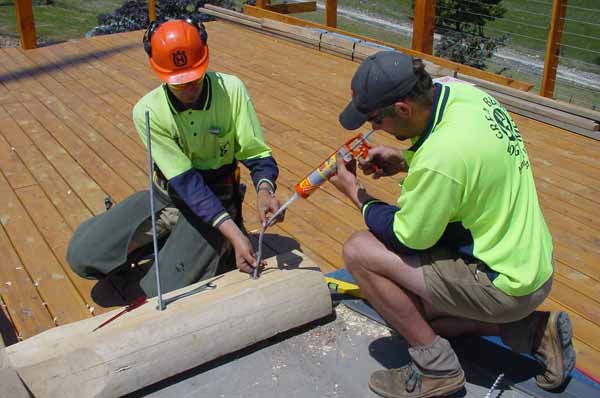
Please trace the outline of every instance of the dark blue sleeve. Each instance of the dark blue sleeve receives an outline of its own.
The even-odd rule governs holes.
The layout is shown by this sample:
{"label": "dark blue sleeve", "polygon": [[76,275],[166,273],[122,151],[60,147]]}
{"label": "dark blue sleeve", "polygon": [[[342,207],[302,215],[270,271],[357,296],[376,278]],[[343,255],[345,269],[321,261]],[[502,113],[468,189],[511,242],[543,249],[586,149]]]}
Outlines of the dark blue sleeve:
{"label": "dark blue sleeve", "polygon": [[187,171],[169,180],[169,183],[192,211],[205,222],[215,227],[230,217],[220,201],[205,183],[201,174],[193,169]]}
{"label": "dark blue sleeve", "polygon": [[395,213],[401,209],[396,206],[393,206],[377,200],[376,200],[365,203],[363,207],[363,216],[366,224],[370,231],[383,243],[391,250],[398,253],[413,253],[416,251],[404,245],[397,237],[393,230]]}
{"label": "dark blue sleeve", "polygon": [[243,160],[241,161],[250,171],[252,180],[255,188],[263,181],[266,180],[271,184],[274,190],[276,189],[275,183],[277,179],[279,172],[277,164],[275,160],[271,155],[270,157]]}

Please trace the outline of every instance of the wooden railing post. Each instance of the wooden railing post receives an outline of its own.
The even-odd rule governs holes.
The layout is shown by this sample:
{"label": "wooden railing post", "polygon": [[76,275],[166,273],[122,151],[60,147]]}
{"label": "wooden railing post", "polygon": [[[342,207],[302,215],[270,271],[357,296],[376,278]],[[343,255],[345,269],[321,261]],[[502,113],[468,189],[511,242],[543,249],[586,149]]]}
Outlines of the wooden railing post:
{"label": "wooden railing post", "polygon": [[330,27],[337,27],[337,0],[327,0],[326,3],[326,25]]}
{"label": "wooden railing post", "polygon": [[157,18],[156,11],[155,0],[148,0],[148,8],[149,22],[155,21]]}
{"label": "wooden railing post", "polygon": [[266,5],[268,5],[272,2],[269,0],[256,0],[255,5],[256,3],[256,7],[264,9]]}
{"label": "wooden railing post", "polygon": [[432,54],[433,50],[433,43],[435,23],[435,0],[414,0],[414,7],[413,31],[412,42],[412,49],[421,52],[428,54]]}
{"label": "wooden railing post", "polygon": [[543,76],[540,93],[543,96],[553,98],[557,71],[560,54],[562,35],[567,6],[567,0],[553,0],[552,13],[549,32],[548,33],[547,46],[545,59]]}
{"label": "wooden railing post", "polygon": [[36,37],[35,26],[32,7],[32,0],[14,0],[15,4],[17,23],[20,35],[20,44],[23,49],[31,49],[36,48]]}

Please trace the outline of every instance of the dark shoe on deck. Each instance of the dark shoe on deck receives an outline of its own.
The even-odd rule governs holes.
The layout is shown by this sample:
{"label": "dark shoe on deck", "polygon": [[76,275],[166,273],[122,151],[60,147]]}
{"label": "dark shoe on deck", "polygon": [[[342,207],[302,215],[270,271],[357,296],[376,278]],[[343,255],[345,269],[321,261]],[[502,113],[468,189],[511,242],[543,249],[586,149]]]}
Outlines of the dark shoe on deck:
{"label": "dark shoe on deck", "polygon": [[533,355],[544,366],[545,370],[541,375],[536,376],[536,382],[539,387],[546,390],[552,390],[561,386],[565,381],[574,367],[575,363],[575,353],[572,342],[572,327],[570,319],[566,312],[558,311],[551,312],[537,312],[539,323],[535,337]]}
{"label": "dark shoe on deck", "polygon": [[371,375],[369,383],[370,389],[379,395],[388,398],[415,398],[442,397],[458,391],[464,388],[465,382],[464,372],[460,370],[441,376],[437,376],[427,375],[420,372],[412,362],[402,368],[376,371]]}

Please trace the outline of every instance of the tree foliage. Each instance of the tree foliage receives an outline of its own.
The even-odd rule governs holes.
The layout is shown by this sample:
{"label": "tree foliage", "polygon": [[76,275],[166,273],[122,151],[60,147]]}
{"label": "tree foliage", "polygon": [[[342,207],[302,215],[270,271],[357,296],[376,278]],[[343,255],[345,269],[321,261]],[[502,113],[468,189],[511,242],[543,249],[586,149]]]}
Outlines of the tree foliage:
{"label": "tree foliage", "polygon": [[494,38],[486,37],[484,28],[487,22],[493,21],[504,16],[507,10],[500,4],[503,0],[436,0],[436,16],[435,21],[436,31],[442,35],[435,48],[436,55],[467,65],[482,69],[486,67],[486,61],[493,56],[495,51],[506,43],[507,37],[505,36]]}
{"label": "tree foliage", "polygon": [[473,34],[484,37],[484,27],[487,22],[503,17],[508,10],[500,5],[503,0],[436,0],[436,14],[435,23],[437,27],[451,29],[457,32],[463,32]]}
{"label": "tree foliage", "polygon": [[[144,29],[149,25],[148,10],[148,0],[128,0],[119,8],[109,14],[102,14],[98,16],[98,24],[88,35],[99,35]],[[157,19],[166,19],[184,17],[197,13],[198,8],[208,3],[231,9],[233,5],[231,0],[214,0],[210,1],[202,0],[158,0],[156,4]],[[204,21],[213,20],[211,16],[204,14],[200,14],[200,20]]]}
{"label": "tree foliage", "polygon": [[500,47],[504,45],[506,41],[506,37],[496,38],[489,38],[471,35],[460,32],[446,31],[442,38],[435,46],[436,55],[452,60],[452,61],[482,69],[486,68],[486,60],[492,57],[495,51]]}

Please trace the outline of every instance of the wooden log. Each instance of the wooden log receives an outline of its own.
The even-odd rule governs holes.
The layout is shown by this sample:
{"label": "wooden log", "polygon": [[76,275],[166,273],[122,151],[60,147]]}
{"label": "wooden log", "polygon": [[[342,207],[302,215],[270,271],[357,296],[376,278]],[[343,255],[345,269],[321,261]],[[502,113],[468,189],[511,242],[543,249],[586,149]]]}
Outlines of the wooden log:
{"label": "wooden log", "polygon": [[505,86],[463,74],[456,74],[459,79],[474,83],[479,86],[485,89],[489,89],[526,100],[531,102],[545,106],[595,121],[600,122],[600,112],[558,100],[541,96],[533,92],[525,92]]}
{"label": "wooden log", "polygon": [[555,119],[533,112],[529,110],[517,107],[512,105],[504,104],[505,108],[509,111],[529,118],[535,120],[575,133],[597,140],[600,140],[600,132],[586,129]]}
{"label": "wooden log", "polygon": [[219,13],[235,17],[242,20],[246,20],[260,25],[264,19],[260,18],[257,18],[229,9],[223,7],[219,7],[208,3],[203,5],[205,6],[198,9],[201,12],[205,12],[205,10],[210,10],[219,14],[216,14],[211,14],[213,15],[220,16]]}
{"label": "wooden log", "polygon": [[291,14],[296,13],[311,12],[316,11],[316,1],[307,1],[309,2],[289,3],[283,3],[266,5],[265,9],[275,12],[283,14]]}
{"label": "wooden log", "polygon": [[458,80],[468,84],[473,84],[493,96],[505,106],[505,108],[511,112],[573,132],[592,138],[597,139],[600,137],[600,124],[595,120],[577,115],[569,112],[569,110],[580,110],[580,108],[574,106],[568,107],[563,111],[562,103],[530,93],[525,93],[499,85],[468,77],[461,75]]}
{"label": "wooden log", "polygon": [[525,100],[488,89],[485,90],[499,100],[502,104],[526,110],[534,114],[537,114],[548,119],[553,119],[562,122],[567,125],[572,125],[590,131],[598,131],[600,127],[597,122],[556,109],[550,108],[546,106],[533,103]]}
{"label": "wooden log", "polygon": [[[118,397],[245,347],[292,328],[300,326],[330,314],[332,310],[330,295],[318,266],[300,252],[293,251],[268,259],[268,266],[257,280],[250,279],[248,275],[235,271],[225,274],[215,281],[217,289],[201,292],[169,303],[165,311],[157,311],[155,299],[124,315],[93,333],[92,330],[119,310],[50,330],[4,349],[8,366],[16,370],[28,389],[37,397]],[[202,282],[163,296],[166,300],[202,284]]]}
{"label": "wooden log", "polygon": [[13,398],[30,398],[30,396],[15,370],[7,366],[6,352],[3,348],[5,347],[4,340],[0,334],[0,386],[2,386],[2,396]]}
{"label": "wooden log", "polygon": [[2,396],[9,398],[31,398],[31,396],[26,389],[15,370],[10,368],[0,368],[0,385],[2,389]]}
{"label": "wooden log", "polygon": [[346,36],[344,36],[334,33],[327,33],[322,35],[321,34],[320,50],[326,52],[335,54],[339,56],[353,60],[354,58],[354,46],[361,40]]}
{"label": "wooden log", "polygon": [[246,4],[244,6],[244,14],[260,18],[276,20],[282,22],[293,25],[306,26],[330,31],[378,44],[391,47],[412,56],[428,60],[446,68],[463,73],[526,91],[530,90],[533,86],[532,84],[512,79],[507,77],[484,71],[417,51],[388,43],[362,35],[356,34],[339,29],[316,23],[306,20],[273,12]]}
{"label": "wooden log", "polygon": [[320,46],[321,38],[324,32],[320,32],[316,30],[293,25],[290,25],[280,22],[274,20],[264,19],[262,25],[263,30],[272,33],[304,43],[317,48]]}
{"label": "wooden log", "polygon": [[[242,18],[237,15],[232,15],[232,13],[224,13],[207,8],[199,8],[198,11],[205,14],[214,16],[228,21],[233,22],[247,26],[251,28],[258,29],[260,30],[262,28],[261,21],[257,18],[251,18],[259,21],[257,22],[250,19]],[[204,5],[208,7],[208,4]]]}

